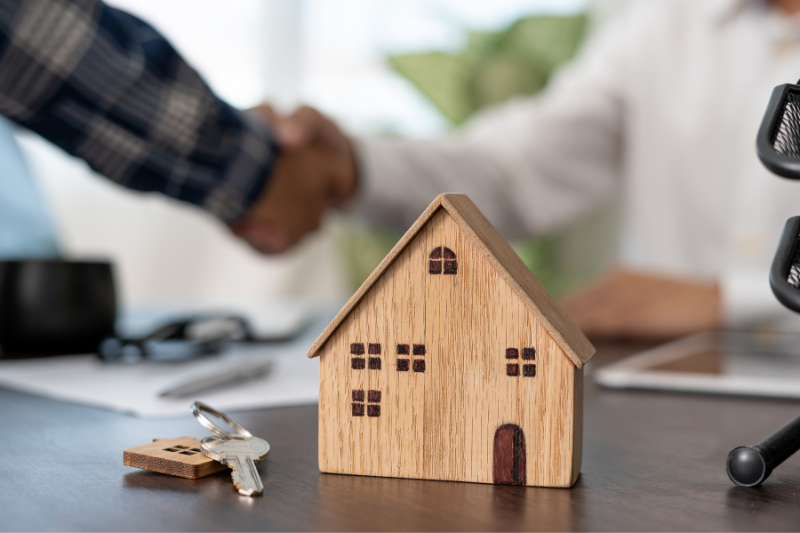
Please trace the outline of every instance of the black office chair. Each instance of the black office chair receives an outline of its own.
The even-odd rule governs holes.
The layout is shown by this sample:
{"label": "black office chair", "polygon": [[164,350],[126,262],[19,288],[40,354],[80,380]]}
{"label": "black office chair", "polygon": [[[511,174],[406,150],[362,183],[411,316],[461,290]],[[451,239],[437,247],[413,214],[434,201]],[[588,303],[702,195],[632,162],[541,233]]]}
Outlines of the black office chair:
{"label": "black office chair", "polygon": [[[800,179],[800,85],[787,84],[776,87],[773,92],[757,136],[756,147],[759,158],[766,167],[777,175],[791,179]],[[782,304],[800,314],[800,234],[800,216],[787,219],[770,271],[770,285],[776,297]]]}
{"label": "black office chair", "polygon": [[[773,92],[757,136],[756,147],[759,158],[766,167],[777,175],[791,179],[800,179],[800,85],[787,84],[776,87]],[[751,487],[759,485],[771,475],[771,471],[800,448],[800,415],[756,445],[737,447],[729,453],[726,462],[726,470],[730,479],[737,485]],[[787,220],[770,270],[770,285],[777,299],[791,310],[800,313],[800,215]]]}

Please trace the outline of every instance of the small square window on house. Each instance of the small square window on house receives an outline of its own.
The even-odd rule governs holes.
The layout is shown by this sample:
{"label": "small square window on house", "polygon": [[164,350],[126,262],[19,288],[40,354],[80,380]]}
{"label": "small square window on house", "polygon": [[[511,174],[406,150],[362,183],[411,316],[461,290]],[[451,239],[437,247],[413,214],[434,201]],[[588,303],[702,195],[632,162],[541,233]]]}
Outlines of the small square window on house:
{"label": "small square window on house", "polygon": [[351,358],[351,368],[354,369],[360,370],[365,368],[365,359],[363,358]]}
{"label": "small square window on house", "polygon": [[505,357],[508,359],[518,359],[519,355],[519,350],[516,348],[507,348]]}
{"label": "small square window on house", "polygon": [[409,359],[398,359],[397,362],[397,371],[408,371],[410,367],[410,363]]}
{"label": "small square window on house", "polygon": [[381,399],[381,391],[375,390],[369,390],[368,393],[368,402],[376,403],[380,403]]}
{"label": "small square window on house", "polygon": [[522,358],[526,360],[531,360],[535,359],[535,356],[536,352],[535,348],[523,348]]}
{"label": "small square window on house", "polygon": [[352,390],[352,401],[355,402],[364,402],[364,390]]}
{"label": "small square window on house", "polygon": [[400,355],[409,355],[410,353],[408,344],[398,344],[397,347],[397,354]]}
{"label": "small square window on house", "polygon": [[364,416],[364,404],[362,403],[353,403],[352,406],[352,416]]}
{"label": "small square window on house", "polygon": [[371,354],[381,354],[381,346],[380,344],[376,344],[370,343],[368,346],[368,353]]}
{"label": "small square window on house", "polygon": [[413,355],[417,355],[424,356],[426,353],[426,348],[424,344],[414,344],[413,347]]}
{"label": "small square window on house", "polygon": [[362,343],[354,343],[350,344],[350,353],[352,354],[359,355],[364,354],[364,344]]}
{"label": "small square window on house", "polygon": [[413,361],[413,368],[414,372],[420,372],[424,373],[426,368],[425,361],[426,360],[418,359]]}
{"label": "small square window on house", "polygon": [[378,357],[370,357],[369,360],[368,364],[368,368],[372,370],[380,370],[381,368],[381,359]]}
{"label": "small square window on house", "polygon": [[369,417],[379,417],[380,415],[380,405],[368,405],[367,408]]}
{"label": "small square window on house", "polygon": [[507,375],[510,376],[519,376],[519,365],[517,364],[507,364]]}
{"label": "small square window on house", "polygon": [[523,365],[523,376],[526,377],[535,377],[536,373],[536,365],[532,364],[527,364]]}

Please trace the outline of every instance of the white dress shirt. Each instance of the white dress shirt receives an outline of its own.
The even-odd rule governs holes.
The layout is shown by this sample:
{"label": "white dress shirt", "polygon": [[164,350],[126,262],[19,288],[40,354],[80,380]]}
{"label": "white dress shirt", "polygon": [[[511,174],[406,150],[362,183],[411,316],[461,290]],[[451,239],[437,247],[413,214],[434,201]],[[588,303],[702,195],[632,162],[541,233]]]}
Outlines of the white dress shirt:
{"label": "white dress shirt", "polygon": [[577,59],[559,72],[540,96],[516,101],[483,113],[454,135],[431,140],[363,139],[355,144],[361,172],[361,189],[356,210],[373,222],[407,228],[437,194],[444,191],[467,193],[505,237],[512,238],[550,231],[620,194],[624,198],[622,266],[700,280],[716,280],[722,288],[727,325],[746,328],[767,321],[798,329],[800,317],[782,308],[769,290],[768,269],[785,220],[800,213],[800,184],[773,176],[761,165],[755,153],[755,136],[773,87],[800,79],[800,19],[787,17],[760,0],[643,0],[592,36]]}

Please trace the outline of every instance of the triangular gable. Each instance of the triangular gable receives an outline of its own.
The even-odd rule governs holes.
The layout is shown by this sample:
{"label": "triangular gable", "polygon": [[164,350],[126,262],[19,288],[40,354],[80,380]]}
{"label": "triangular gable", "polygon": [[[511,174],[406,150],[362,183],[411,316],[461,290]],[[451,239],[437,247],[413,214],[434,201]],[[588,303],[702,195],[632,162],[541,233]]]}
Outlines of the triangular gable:
{"label": "triangular gable", "polygon": [[593,346],[526,266],[509,244],[489,222],[469,198],[462,194],[440,194],[426,209],[321,334],[307,352],[309,358],[316,357],[321,348],[394,261],[436,213],[443,208],[484,254],[499,274],[553,338],[573,363],[579,368],[591,358],[595,351]]}

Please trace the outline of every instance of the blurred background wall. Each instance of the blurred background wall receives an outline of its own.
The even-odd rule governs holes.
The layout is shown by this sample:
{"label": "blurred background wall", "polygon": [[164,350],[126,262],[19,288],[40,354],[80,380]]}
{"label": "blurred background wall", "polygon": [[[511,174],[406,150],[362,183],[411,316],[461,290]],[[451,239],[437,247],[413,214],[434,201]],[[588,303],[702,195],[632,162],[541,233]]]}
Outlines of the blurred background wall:
{"label": "blurred background wall", "polygon": [[[163,32],[215,90],[236,107],[247,108],[266,100],[287,111],[302,102],[318,107],[354,135],[395,135],[426,137],[444,133],[481,108],[517,95],[535,93],[544,85],[551,71],[575,52],[586,33],[615,14],[627,0],[403,0],[236,0],[114,0],[108,2],[138,15]],[[198,210],[160,197],[129,192],[96,176],[83,163],[70,158],[32,134],[17,133],[38,184],[55,219],[66,255],[72,258],[111,257],[116,263],[124,303],[135,304],[180,300],[263,299],[288,296],[332,301],[346,298],[380,260],[399,235],[360,227],[337,216],[326,222],[324,230],[284,257],[261,257],[230,236],[226,228]],[[612,204],[574,227],[516,245],[518,252],[550,289],[560,294],[608,267],[615,258],[616,207]],[[458,66],[459,74],[442,79],[438,61]]]}

